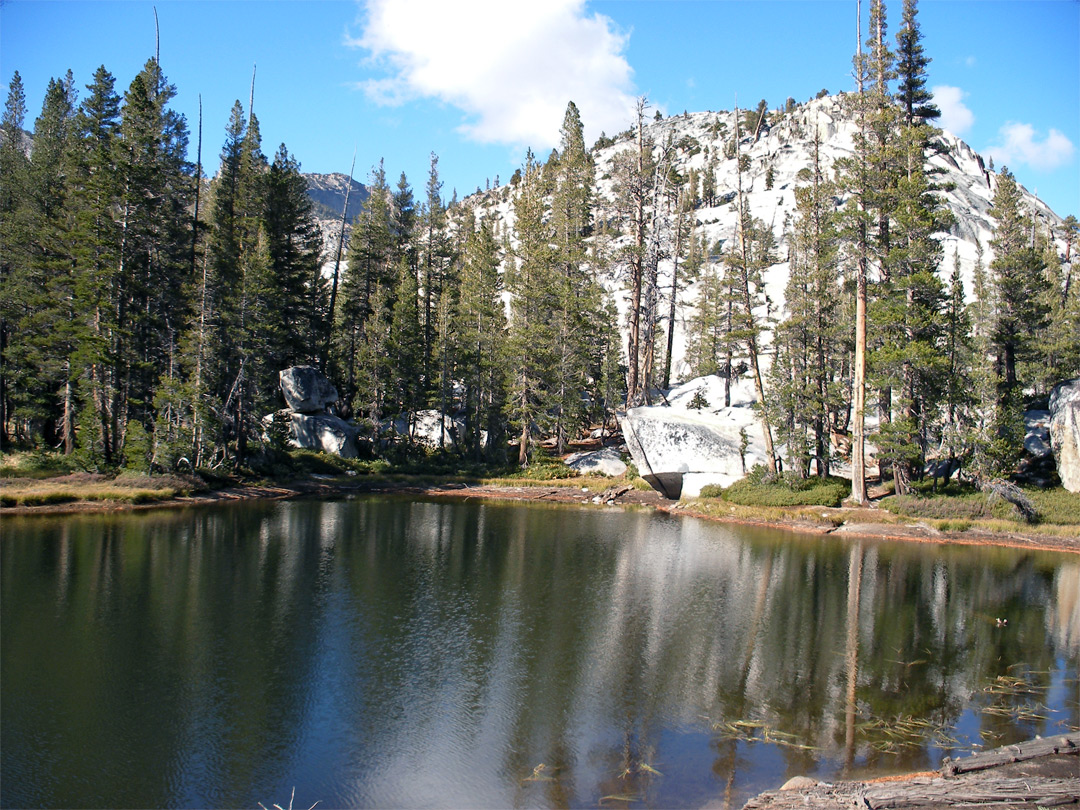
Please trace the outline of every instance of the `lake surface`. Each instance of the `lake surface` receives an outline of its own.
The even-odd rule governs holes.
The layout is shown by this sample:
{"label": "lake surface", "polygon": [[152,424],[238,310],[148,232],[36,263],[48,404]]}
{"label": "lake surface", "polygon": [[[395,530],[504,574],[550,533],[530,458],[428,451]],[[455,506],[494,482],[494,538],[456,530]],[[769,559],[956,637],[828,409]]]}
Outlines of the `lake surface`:
{"label": "lake surface", "polygon": [[734,806],[796,774],[854,777],[936,767],[943,756],[1077,728],[1080,649],[1080,558],[1070,555],[839,540],[735,527],[638,511],[364,498],[351,500],[262,503],[120,515],[4,519],[0,550],[0,804],[6,807],[286,807],[295,787],[295,807],[635,807]]}

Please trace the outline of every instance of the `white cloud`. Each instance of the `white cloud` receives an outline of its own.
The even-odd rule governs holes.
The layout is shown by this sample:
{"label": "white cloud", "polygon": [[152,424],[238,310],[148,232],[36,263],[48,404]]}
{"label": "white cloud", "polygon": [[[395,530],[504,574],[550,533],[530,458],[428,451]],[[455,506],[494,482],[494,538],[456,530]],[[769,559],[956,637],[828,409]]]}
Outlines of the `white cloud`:
{"label": "white cloud", "polygon": [[932,87],[933,102],[941,109],[941,117],[939,121],[941,127],[958,136],[963,136],[973,125],[975,118],[970,109],[962,101],[968,94],[960,88],[946,85]]}
{"label": "white cloud", "polygon": [[999,131],[1000,144],[991,146],[984,151],[1000,166],[1005,165],[1012,167],[1023,164],[1037,170],[1048,171],[1057,168],[1070,162],[1075,151],[1072,143],[1061,131],[1051,128],[1048,135],[1040,141],[1033,126],[1024,123],[1008,122]]}
{"label": "white cloud", "polygon": [[434,98],[461,109],[467,117],[460,130],[473,140],[544,149],[556,145],[566,106],[572,99],[579,108],[589,140],[603,130],[611,134],[629,126],[634,107],[632,70],[623,55],[629,36],[604,14],[586,14],[583,0],[455,0],[364,0],[364,32],[348,44],[369,50],[374,65],[387,71],[387,77],[361,83],[369,97],[380,104],[398,104],[415,98]]}

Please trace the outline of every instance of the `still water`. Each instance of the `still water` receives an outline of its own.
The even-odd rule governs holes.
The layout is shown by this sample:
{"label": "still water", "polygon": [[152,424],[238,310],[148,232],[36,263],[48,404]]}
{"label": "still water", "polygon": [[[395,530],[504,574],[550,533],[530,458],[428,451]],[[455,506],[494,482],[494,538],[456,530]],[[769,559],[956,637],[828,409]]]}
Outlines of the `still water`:
{"label": "still water", "polygon": [[837,540],[740,528],[635,511],[365,498],[352,500],[264,503],[122,515],[5,519],[0,547],[1,804],[6,807],[253,807],[272,804],[329,807],[739,807],[746,798],[800,773],[832,778],[936,767],[943,756],[1078,727],[1077,676],[1080,659],[1080,560],[1076,556]]}

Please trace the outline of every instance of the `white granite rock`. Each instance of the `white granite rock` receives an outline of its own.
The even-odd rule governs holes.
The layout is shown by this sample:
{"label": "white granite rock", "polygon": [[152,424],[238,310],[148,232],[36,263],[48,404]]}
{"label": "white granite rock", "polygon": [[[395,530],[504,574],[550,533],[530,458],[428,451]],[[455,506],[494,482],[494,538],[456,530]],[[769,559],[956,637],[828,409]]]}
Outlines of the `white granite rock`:
{"label": "white granite rock", "polygon": [[627,470],[627,466],[623,461],[620,454],[615,448],[606,447],[596,451],[582,452],[572,454],[565,459],[565,463],[573,469],[582,474],[598,474],[613,477],[619,477],[625,474]]}
{"label": "white granite rock", "polygon": [[1050,397],[1050,439],[1060,479],[1064,488],[1071,492],[1080,492],[1080,377],[1057,384],[1052,390]]}
{"label": "white granite rock", "polygon": [[336,416],[329,414],[315,414],[291,413],[291,442],[293,446],[330,453],[346,458],[354,458],[358,455],[356,441],[358,429]]}
{"label": "white granite rock", "polygon": [[[696,497],[707,484],[728,486],[744,476],[743,460],[740,456],[741,431],[745,431],[748,441],[745,459],[745,470],[768,461],[759,419],[752,407],[755,400],[752,383],[744,378],[732,384],[731,406],[724,407],[724,380],[714,375],[692,380],[670,391],[666,398],[668,404],[630,409],[620,421],[629,450],[641,476],[668,498]],[[702,408],[690,408],[690,403],[701,404]]]}

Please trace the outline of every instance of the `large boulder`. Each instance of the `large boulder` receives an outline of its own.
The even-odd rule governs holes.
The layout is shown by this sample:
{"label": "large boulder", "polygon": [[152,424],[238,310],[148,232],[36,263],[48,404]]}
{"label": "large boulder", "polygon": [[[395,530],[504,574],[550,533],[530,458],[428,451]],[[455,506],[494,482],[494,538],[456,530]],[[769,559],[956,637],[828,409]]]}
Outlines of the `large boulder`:
{"label": "large boulder", "polygon": [[[708,484],[727,486],[742,478],[753,465],[768,463],[759,422],[752,405],[754,398],[748,383],[740,380],[733,388],[730,406],[717,408],[715,404],[723,402],[723,381],[715,376],[693,380],[670,392],[666,398],[669,405],[632,408],[620,420],[627,446],[640,475],[665,496],[672,499],[699,494],[702,487]],[[746,435],[745,467],[739,450]]]}
{"label": "large boulder", "polygon": [[1065,489],[1071,492],[1080,492],[1080,377],[1057,384],[1052,390],[1049,398],[1050,422],[1050,439],[1057,466],[1058,474]]}
{"label": "large boulder", "polygon": [[280,386],[289,410],[297,413],[312,414],[324,413],[330,405],[337,401],[339,395],[337,389],[317,368],[310,366],[295,366],[279,371]]}
{"label": "large boulder", "polygon": [[330,453],[346,458],[356,458],[358,454],[357,443],[358,429],[336,416],[324,413],[316,414],[291,413],[291,443],[297,447]]}
{"label": "large boulder", "polygon": [[627,466],[623,461],[619,452],[615,448],[606,447],[599,450],[572,454],[564,460],[567,465],[581,474],[597,474],[612,477],[619,477],[625,474],[627,470]]}

